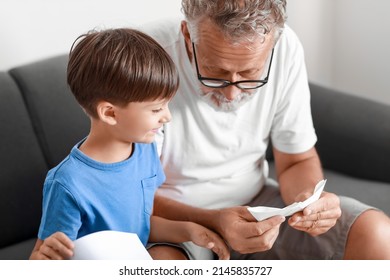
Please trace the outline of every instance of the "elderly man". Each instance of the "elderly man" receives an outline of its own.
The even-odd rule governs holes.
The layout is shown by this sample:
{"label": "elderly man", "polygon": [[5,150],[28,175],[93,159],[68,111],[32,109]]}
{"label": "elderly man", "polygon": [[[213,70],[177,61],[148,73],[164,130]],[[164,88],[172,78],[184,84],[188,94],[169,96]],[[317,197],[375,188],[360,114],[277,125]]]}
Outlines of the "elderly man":
{"label": "elderly man", "polygon": [[[182,4],[185,20],[180,22],[166,22],[148,26],[145,30],[159,42],[175,61],[180,74],[180,87],[170,106],[173,121],[165,126],[160,136],[161,160],[168,179],[159,190],[154,204],[154,214],[175,220],[196,222],[209,228],[221,235],[232,250],[231,258],[239,259],[390,259],[390,220],[384,213],[353,199],[324,191],[318,200],[290,217],[275,216],[259,222],[247,210],[247,205],[281,207],[303,200],[311,195],[315,186],[323,177],[320,161],[315,148],[317,139],[311,117],[309,88],[302,47],[296,35],[286,24],[286,0],[183,0]],[[205,259],[213,257],[211,253],[190,243],[180,244],[151,244],[150,254],[166,259],[175,258]],[[268,178],[268,165],[264,155],[272,140],[278,186]]]}

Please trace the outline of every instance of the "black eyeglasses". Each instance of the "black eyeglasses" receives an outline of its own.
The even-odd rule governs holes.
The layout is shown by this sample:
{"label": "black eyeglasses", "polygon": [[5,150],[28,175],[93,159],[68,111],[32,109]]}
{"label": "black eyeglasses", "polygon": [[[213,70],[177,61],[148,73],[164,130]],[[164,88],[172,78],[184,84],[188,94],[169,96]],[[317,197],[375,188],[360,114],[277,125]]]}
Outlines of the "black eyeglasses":
{"label": "black eyeglasses", "polygon": [[225,87],[233,85],[239,88],[244,90],[255,89],[259,88],[265,85],[268,81],[271,68],[274,51],[274,49],[272,49],[269,66],[267,73],[267,75],[264,79],[260,80],[244,80],[233,82],[227,80],[215,78],[204,77],[203,78],[199,72],[199,70],[194,43],[192,41],[192,46],[193,50],[195,63],[198,79],[204,86],[212,88],[225,88]]}

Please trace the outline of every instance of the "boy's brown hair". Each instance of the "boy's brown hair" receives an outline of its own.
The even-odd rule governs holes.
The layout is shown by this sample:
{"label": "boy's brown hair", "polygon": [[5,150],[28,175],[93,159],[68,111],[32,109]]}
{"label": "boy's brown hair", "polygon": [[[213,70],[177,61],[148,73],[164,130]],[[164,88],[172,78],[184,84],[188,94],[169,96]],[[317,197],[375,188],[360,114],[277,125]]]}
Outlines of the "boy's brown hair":
{"label": "boy's brown hair", "polygon": [[73,94],[78,102],[91,117],[97,117],[96,106],[99,101],[106,101],[119,106],[124,106],[131,102],[153,101],[159,99],[171,99],[178,88],[179,79],[177,70],[172,60],[162,47],[151,37],[140,31],[128,28],[119,28],[100,31],[91,31],[78,37],[73,44],[70,52],[67,73],[67,80]]}

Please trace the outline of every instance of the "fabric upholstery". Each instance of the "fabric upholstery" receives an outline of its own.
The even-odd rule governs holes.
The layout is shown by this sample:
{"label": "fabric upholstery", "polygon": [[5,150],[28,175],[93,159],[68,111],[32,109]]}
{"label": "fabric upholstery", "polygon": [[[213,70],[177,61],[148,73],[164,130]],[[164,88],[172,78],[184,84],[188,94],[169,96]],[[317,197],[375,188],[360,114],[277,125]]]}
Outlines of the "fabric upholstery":
{"label": "fabric upholstery", "polygon": [[389,106],[366,99],[340,92],[328,89],[317,85],[311,84],[312,111],[314,123],[318,137],[317,149],[324,167],[325,168],[359,178],[377,181],[382,181],[390,183],[390,113]]}
{"label": "fabric upholstery", "polygon": [[69,153],[74,144],[87,135],[89,131],[89,120],[80,107],[71,93],[66,81],[67,56],[64,55],[51,58],[41,61],[14,68],[9,71],[20,88],[32,119],[37,133],[40,144],[44,152],[46,161],[50,167],[54,167]]}
{"label": "fabric upholstery", "polygon": [[0,153],[1,157],[0,180],[0,190],[1,194],[0,211],[1,230],[0,237],[0,248],[12,244],[17,243],[36,236],[41,214],[41,207],[42,185],[47,172],[47,166],[42,153],[37,139],[34,132],[31,120],[24,105],[22,97],[16,85],[8,73],[0,72],[0,98],[2,106],[0,111],[1,137]]}

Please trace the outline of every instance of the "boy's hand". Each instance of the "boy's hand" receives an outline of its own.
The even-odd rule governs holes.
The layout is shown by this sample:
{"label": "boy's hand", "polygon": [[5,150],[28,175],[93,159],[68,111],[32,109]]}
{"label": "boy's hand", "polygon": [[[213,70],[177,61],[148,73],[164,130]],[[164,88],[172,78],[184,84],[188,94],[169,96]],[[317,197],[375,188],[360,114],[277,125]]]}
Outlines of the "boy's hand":
{"label": "boy's hand", "polygon": [[211,250],[218,255],[220,260],[228,260],[230,257],[230,252],[228,247],[222,238],[216,233],[198,224],[190,222],[188,228],[190,236],[192,242],[197,245]]}
{"label": "boy's hand", "polygon": [[73,252],[74,244],[64,233],[60,232],[56,232],[43,241],[39,239],[37,243],[30,259],[45,260],[61,260],[68,259],[73,256]]}

